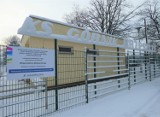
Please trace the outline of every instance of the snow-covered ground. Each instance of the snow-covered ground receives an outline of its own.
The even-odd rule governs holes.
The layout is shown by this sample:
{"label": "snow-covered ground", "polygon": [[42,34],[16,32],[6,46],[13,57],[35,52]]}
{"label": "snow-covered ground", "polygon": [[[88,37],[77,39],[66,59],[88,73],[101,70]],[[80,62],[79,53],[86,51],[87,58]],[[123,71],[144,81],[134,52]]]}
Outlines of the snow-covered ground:
{"label": "snow-covered ground", "polygon": [[151,82],[147,82],[140,84],[132,86],[131,90],[124,90],[117,93],[112,94],[98,99],[94,101],[92,101],[87,104],[65,111],[59,112],[49,116],[50,117],[160,117],[160,78],[156,78]]}

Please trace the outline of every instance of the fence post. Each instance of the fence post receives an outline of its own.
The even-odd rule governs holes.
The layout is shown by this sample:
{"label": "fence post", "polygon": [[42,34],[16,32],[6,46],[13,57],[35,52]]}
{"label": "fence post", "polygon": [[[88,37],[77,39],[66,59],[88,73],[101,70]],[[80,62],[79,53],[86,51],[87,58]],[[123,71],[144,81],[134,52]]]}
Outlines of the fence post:
{"label": "fence post", "polygon": [[120,66],[120,62],[118,61],[120,61],[119,52],[119,47],[117,47],[117,60],[118,70],[118,74],[120,74],[120,70],[119,72],[120,69],[119,64]]}
{"label": "fence post", "polygon": [[[119,66],[120,64],[119,59],[120,61],[119,54],[119,47],[117,47],[117,67],[118,65],[117,69],[118,69],[117,73],[120,74],[120,70],[119,72],[120,68]],[[120,88],[120,80],[118,80],[118,88]]]}
{"label": "fence post", "polygon": [[[94,78],[96,78],[96,51],[92,51],[94,52],[94,59],[93,57],[94,61]],[[96,46],[97,45],[93,44],[93,49],[96,50]],[[95,90],[97,87],[95,83],[94,88]],[[96,96],[97,92],[97,91],[94,92]]]}
{"label": "fence post", "polygon": [[48,93],[47,84],[47,80],[45,80],[45,108],[48,109]]}
{"label": "fence post", "polygon": [[88,103],[88,73],[87,75],[88,71],[87,66],[88,66],[87,61],[87,48],[85,48],[85,49],[84,53],[85,51],[84,55],[85,69],[85,91],[86,103]]}
{"label": "fence post", "polygon": [[56,38],[54,42],[55,50],[55,109],[58,110],[58,74],[57,67],[58,67],[57,64],[58,66],[57,61],[57,56],[58,58],[57,53],[57,40]]}
{"label": "fence post", "polygon": [[[145,50],[144,54],[145,53],[144,55],[145,59],[144,57],[145,61],[145,78],[146,80],[148,75],[147,70],[148,66],[147,65],[148,61],[147,63],[147,59],[146,55],[147,57],[147,52]],[[149,62],[149,64],[150,64],[150,63]]]}
{"label": "fence post", "polygon": [[130,78],[130,68],[129,64],[130,60],[129,59],[129,54],[127,50],[127,59],[126,63],[127,61],[128,74],[128,87],[129,91],[131,87]]}
{"label": "fence post", "polygon": [[[158,64],[158,73],[159,71],[160,72],[160,55],[159,53],[157,60]],[[158,74],[158,78],[159,76],[160,73],[159,73]]]}
{"label": "fence post", "polygon": [[156,65],[155,67],[156,61],[156,54],[154,52],[153,56],[154,60],[154,78],[156,78],[156,67],[155,69]]}
{"label": "fence post", "polygon": [[136,83],[136,74],[135,63],[136,65],[135,61],[136,57],[135,59],[135,50],[133,50],[133,57],[134,69],[134,83]]}
{"label": "fence post", "polygon": [[153,54],[151,57],[151,53],[148,54],[149,64],[149,73],[150,73],[149,77],[149,81],[151,81],[152,77],[152,70],[151,67],[152,69],[151,64],[151,58],[153,61]]}
{"label": "fence post", "polygon": [[159,76],[160,72],[159,74],[160,70],[160,54],[158,54],[157,63],[158,63],[157,67],[158,65],[158,78]]}
{"label": "fence post", "polygon": [[140,53],[140,73],[143,73],[143,60],[141,50]]}

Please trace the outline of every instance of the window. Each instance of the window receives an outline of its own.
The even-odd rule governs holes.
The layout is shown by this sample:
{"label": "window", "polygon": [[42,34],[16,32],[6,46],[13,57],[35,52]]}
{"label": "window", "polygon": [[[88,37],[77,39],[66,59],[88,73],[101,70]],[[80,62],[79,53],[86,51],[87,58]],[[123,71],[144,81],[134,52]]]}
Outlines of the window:
{"label": "window", "polygon": [[91,55],[99,55],[99,52],[96,50],[91,49],[87,49],[87,53]]}
{"label": "window", "polygon": [[59,47],[59,53],[64,54],[73,54],[73,47],[60,46]]}

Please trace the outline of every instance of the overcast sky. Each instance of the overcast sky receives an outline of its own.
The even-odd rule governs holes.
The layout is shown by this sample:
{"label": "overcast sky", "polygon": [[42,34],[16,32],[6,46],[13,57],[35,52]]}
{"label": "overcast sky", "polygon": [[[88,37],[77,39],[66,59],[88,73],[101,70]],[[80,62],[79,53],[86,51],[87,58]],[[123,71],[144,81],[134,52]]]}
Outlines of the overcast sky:
{"label": "overcast sky", "polygon": [[[74,4],[79,4],[79,5],[81,8],[89,6],[88,5],[90,0],[0,0],[0,43],[5,38],[11,35],[17,34],[18,27],[19,28],[20,28],[26,17],[30,15],[30,14],[44,17],[49,18],[54,20],[63,21],[63,18],[66,13],[70,13],[72,10]],[[142,0],[128,0],[131,1],[136,5],[140,3],[137,1],[141,1]]]}

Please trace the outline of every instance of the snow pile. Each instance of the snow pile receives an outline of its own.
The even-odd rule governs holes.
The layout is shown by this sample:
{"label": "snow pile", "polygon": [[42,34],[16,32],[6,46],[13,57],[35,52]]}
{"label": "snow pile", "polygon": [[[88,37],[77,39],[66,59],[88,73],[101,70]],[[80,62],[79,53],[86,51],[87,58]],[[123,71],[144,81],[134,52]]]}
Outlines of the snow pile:
{"label": "snow pile", "polygon": [[131,90],[126,90],[116,93],[94,101],[90,102],[84,106],[78,107],[71,110],[66,111],[49,116],[50,117],[95,117],[160,117],[160,110],[159,112],[160,106],[160,79],[155,79],[154,81],[150,82],[146,82],[142,84],[136,85],[131,88]]}

